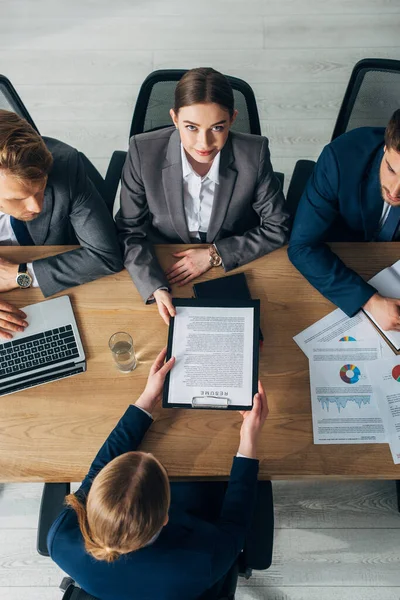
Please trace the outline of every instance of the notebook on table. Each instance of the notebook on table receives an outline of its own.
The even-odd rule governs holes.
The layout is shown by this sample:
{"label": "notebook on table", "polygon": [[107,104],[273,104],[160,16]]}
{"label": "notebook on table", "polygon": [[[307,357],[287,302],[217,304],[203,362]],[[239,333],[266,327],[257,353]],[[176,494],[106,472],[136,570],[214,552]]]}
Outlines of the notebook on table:
{"label": "notebook on table", "polygon": [[[251,300],[251,295],[248,287],[246,278],[244,273],[237,274],[211,280],[193,285],[193,290],[196,298],[201,299],[209,298],[214,300],[219,299],[230,299],[238,301],[247,300]],[[264,338],[260,327],[259,334],[260,345],[262,345]]]}
{"label": "notebook on table", "polygon": [[85,356],[69,296],[62,297],[41,302],[22,308],[27,316],[28,326],[24,332],[14,334],[11,340],[0,339],[0,396],[8,394],[86,371],[86,363]]}

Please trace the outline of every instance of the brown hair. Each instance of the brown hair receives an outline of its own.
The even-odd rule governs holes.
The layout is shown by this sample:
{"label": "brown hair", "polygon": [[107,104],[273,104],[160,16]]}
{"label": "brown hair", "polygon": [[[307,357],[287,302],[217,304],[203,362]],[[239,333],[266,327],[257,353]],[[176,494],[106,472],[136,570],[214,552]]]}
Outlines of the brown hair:
{"label": "brown hair", "polygon": [[74,493],[66,497],[66,504],[75,510],[85,546],[86,551],[96,559],[111,562],[117,559],[122,555],[143,548],[163,527],[168,512],[170,501],[170,490],[168,476],[163,466],[153,455],[142,452],[128,452],[116,458],[103,468],[95,478],[84,505]]}
{"label": "brown hair", "polygon": [[397,109],[393,114],[386,128],[385,133],[385,146],[389,149],[393,149],[397,152],[400,152],[400,109]]}
{"label": "brown hair", "polygon": [[216,103],[228,111],[232,118],[234,110],[234,98],[232,88],[227,78],[222,74],[212,68],[201,67],[192,69],[186,72],[177,84],[175,91],[175,97],[174,112],[178,114],[179,109],[185,106],[202,103]]}
{"label": "brown hair", "polygon": [[0,170],[3,169],[7,171],[14,177],[20,181],[24,182],[42,180],[50,171],[53,163],[53,159],[43,140],[40,136],[28,122],[15,113],[0,109]]}

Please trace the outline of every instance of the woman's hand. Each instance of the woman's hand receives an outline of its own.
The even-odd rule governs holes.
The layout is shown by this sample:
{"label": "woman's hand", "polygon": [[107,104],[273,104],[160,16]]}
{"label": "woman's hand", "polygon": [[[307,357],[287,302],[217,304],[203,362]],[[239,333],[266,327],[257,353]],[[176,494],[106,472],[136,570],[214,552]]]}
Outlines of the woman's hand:
{"label": "woman's hand", "polygon": [[0,300],[0,338],[10,339],[13,337],[11,332],[23,332],[28,324],[25,319],[27,314],[7,302]]}
{"label": "woman's hand", "polygon": [[156,301],[159,312],[162,318],[168,326],[170,321],[170,316],[176,316],[176,311],[174,306],[173,306],[171,294],[168,291],[159,289],[155,291],[153,295]]}
{"label": "woman's hand", "polygon": [[182,258],[169,269],[166,272],[167,277],[170,284],[174,284],[176,283],[180,286],[182,286],[209,270],[211,266],[209,261],[210,257],[208,246],[205,248],[201,248],[191,249],[181,252],[173,254],[173,257]]}
{"label": "woman's hand", "polygon": [[171,357],[164,365],[165,356],[166,358],[167,348],[165,347],[159,354],[150,369],[150,370],[146,386],[143,392],[135,404],[149,412],[152,413],[156,405],[161,399],[165,378],[167,374],[172,368],[175,361],[175,357]]}
{"label": "woman's hand", "polygon": [[243,421],[240,433],[240,443],[238,452],[249,458],[256,458],[258,437],[262,429],[269,412],[267,400],[263,387],[260,381],[258,383],[258,392],[254,397],[252,411],[239,411],[243,418]]}

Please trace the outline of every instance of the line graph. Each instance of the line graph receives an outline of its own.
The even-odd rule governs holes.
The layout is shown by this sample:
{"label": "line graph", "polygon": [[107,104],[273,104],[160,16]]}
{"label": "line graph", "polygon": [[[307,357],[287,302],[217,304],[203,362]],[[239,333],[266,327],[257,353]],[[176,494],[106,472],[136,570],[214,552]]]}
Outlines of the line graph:
{"label": "line graph", "polygon": [[350,402],[355,403],[360,410],[362,406],[370,404],[371,400],[371,395],[359,395],[351,396],[348,395],[344,396],[318,396],[318,400],[321,405],[322,409],[328,412],[331,404],[335,404],[340,414],[341,409],[346,409],[348,403]]}

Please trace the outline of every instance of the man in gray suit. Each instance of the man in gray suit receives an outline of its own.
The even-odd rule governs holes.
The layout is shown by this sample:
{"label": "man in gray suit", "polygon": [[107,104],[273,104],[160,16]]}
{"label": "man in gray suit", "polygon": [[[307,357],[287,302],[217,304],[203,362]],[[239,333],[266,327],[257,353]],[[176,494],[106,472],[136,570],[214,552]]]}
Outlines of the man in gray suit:
{"label": "man in gray suit", "polygon": [[[59,141],[49,138],[43,138],[23,119],[11,112],[0,110],[0,245],[57,245],[80,244],[81,248],[25,264],[19,265],[0,257],[0,293],[19,287],[40,287],[45,298],[60,291],[122,270],[123,266],[113,220],[103,200],[87,176],[80,156],[75,149]],[[11,338],[11,331],[22,331],[26,325],[23,313],[7,303],[0,301],[0,337]]]}

